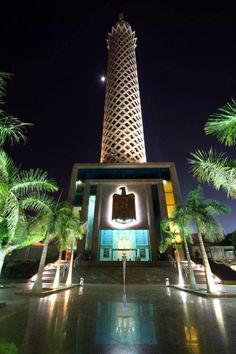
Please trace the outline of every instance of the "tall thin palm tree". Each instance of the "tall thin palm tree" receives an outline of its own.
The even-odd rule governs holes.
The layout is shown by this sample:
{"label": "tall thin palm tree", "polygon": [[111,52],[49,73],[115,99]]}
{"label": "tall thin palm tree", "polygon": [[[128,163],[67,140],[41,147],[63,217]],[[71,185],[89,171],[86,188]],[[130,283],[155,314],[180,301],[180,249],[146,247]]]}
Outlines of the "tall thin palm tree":
{"label": "tall thin palm tree", "polygon": [[[55,202],[45,215],[41,216],[38,222],[45,226],[45,236],[43,248],[39,266],[36,280],[32,288],[32,292],[38,292],[42,291],[43,283],[43,273],[46,261],[46,257],[49,243],[53,240],[61,239],[61,233],[66,241],[66,246],[73,248],[76,238],[82,237],[82,227],[81,222],[79,216],[74,214],[72,210],[63,202],[57,202],[56,204]],[[72,271],[71,266],[69,268],[69,275]],[[73,251],[72,253],[72,262],[73,260]]]}
{"label": "tall thin palm tree", "polygon": [[219,223],[215,218],[216,215],[224,214],[228,212],[228,208],[224,205],[214,200],[210,200],[204,199],[202,188],[200,186],[187,194],[186,202],[187,200],[186,207],[188,208],[188,212],[195,226],[199,241],[203,264],[204,265],[207,284],[207,291],[210,293],[216,292],[216,288],[206,252],[203,240],[203,234],[205,239],[211,242],[223,239],[223,231]]}
{"label": "tall thin palm tree", "polygon": [[[217,190],[224,189],[229,197],[236,198],[236,161],[230,158],[224,153],[218,153],[211,148],[208,152],[199,149],[192,153],[192,157],[189,161],[191,172],[202,182],[206,182],[213,186]],[[218,110],[216,114],[211,115],[205,126],[205,133],[214,135],[222,143],[227,146],[232,146],[236,144],[236,101],[232,99],[233,100]]]}
{"label": "tall thin palm tree", "polygon": [[43,274],[46,261],[46,258],[49,244],[56,236],[56,231],[58,214],[60,213],[60,203],[58,202],[56,203],[54,202],[49,209],[45,214],[39,216],[38,221],[39,224],[44,225],[45,229],[45,231],[43,243],[43,247],[39,265],[36,279],[32,288],[32,292],[38,292],[42,291],[43,287]]}
{"label": "tall thin palm tree", "polygon": [[[73,243],[77,238],[82,239],[83,235],[85,231],[84,228],[84,224],[82,224],[79,213],[75,213],[69,205],[65,204],[63,209],[61,209],[60,214],[58,218],[57,225],[57,232],[56,240],[59,253],[56,272],[53,287],[56,288],[59,286],[60,264],[61,264],[62,252],[68,248],[72,247],[71,256],[72,260],[69,265],[73,262]],[[70,265],[69,269],[69,273],[72,273],[72,267]],[[72,281],[68,280],[68,284]],[[72,274],[70,276],[72,279]]]}
{"label": "tall thin palm tree", "polygon": [[183,287],[184,285],[184,281],[181,268],[179,251],[177,246],[176,237],[179,236],[179,231],[178,226],[174,223],[172,219],[168,219],[166,220],[162,220],[161,223],[161,227],[165,234],[164,235],[164,239],[159,246],[159,249],[161,253],[165,252],[166,249],[170,246],[175,246],[177,269],[178,269],[179,285]]}
{"label": "tall thin palm tree", "polygon": [[68,229],[68,245],[70,246],[71,250],[71,255],[69,269],[67,277],[66,284],[68,286],[72,284],[72,272],[73,268],[74,252],[74,247],[77,240],[82,238],[85,233],[87,228],[87,224],[85,223],[81,223],[81,221],[76,214],[72,212],[71,217],[68,221],[67,227]]}
{"label": "tall thin palm tree", "polygon": [[177,204],[173,215],[172,218],[171,218],[173,222],[177,227],[184,242],[185,251],[188,263],[188,270],[191,288],[195,290],[197,289],[197,286],[195,276],[192,267],[192,263],[189,250],[188,243],[192,241],[190,224],[191,216],[189,215],[188,208],[184,205],[179,204],[178,206]]}

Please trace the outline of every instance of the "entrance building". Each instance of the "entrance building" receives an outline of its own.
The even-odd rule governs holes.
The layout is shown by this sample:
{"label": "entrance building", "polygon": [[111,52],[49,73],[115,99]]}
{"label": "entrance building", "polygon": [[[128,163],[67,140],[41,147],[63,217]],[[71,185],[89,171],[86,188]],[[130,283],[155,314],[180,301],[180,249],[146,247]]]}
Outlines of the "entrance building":
{"label": "entrance building", "polygon": [[114,261],[121,260],[123,251],[125,250],[127,259],[133,261],[138,260],[143,261],[158,260],[158,246],[162,239],[162,232],[160,226],[160,221],[171,216],[174,210],[176,202],[180,202],[180,192],[174,163],[117,164],[111,164],[75,164],[71,179],[70,200],[76,210],[81,213],[82,218],[87,221],[87,233],[82,243],[80,251],[85,250],[90,253],[92,258],[101,261]]}

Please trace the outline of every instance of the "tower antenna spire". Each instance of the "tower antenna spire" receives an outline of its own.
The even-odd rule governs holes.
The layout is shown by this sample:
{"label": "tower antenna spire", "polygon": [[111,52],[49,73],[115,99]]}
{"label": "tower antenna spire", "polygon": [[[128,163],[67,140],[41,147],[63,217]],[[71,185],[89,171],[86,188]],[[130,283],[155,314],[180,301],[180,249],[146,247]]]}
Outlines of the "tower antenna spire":
{"label": "tower antenna spire", "polygon": [[119,15],[119,21],[123,21],[124,19],[124,15],[125,14],[121,13]]}

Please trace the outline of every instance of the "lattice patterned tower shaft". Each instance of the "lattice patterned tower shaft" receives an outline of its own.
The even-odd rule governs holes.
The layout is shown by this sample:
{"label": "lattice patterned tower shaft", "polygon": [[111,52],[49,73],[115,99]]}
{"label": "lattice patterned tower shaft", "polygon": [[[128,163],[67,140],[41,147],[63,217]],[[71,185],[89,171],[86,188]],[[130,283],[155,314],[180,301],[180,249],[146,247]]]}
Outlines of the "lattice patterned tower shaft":
{"label": "lattice patterned tower shaft", "polygon": [[144,139],[142,118],[139,89],[135,50],[136,44],[135,32],[133,32],[129,23],[123,20],[123,16],[120,14],[119,21],[112,27],[112,31],[108,35],[108,50],[109,48],[106,90],[103,129],[101,154],[101,158],[100,162],[104,163],[113,162],[121,163],[122,162],[134,163],[139,162],[146,162],[146,157]]}

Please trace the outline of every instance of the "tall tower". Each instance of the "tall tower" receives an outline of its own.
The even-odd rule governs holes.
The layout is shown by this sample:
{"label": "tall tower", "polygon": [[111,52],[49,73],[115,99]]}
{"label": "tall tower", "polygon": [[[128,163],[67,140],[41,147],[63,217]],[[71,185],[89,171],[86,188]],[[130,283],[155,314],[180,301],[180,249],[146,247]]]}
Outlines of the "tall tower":
{"label": "tall tower", "polygon": [[135,51],[136,43],[135,33],[131,28],[130,24],[123,19],[123,15],[121,14],[117,23],[112,27],[112,31],[108,35],[108,48],[109,52],[108,61],[104,115],[101,154],[100,163],[137,163],[146,162],[146,156],[144,140],[142,117],[139,88],[136,59]]}
{"label": "tall tower", "polygon": [[158,259],[158,246],[163,239],[160,221],[171,217],[175,208],[176,203],[180,203],[181,197],[176,170],[173,162],[146,162],[146,158],[140,100],[138,78],[135,52],[136,42],[135,34],[121,14],[118,21],[113,27],[108,36],[108,47],[109,51],[104,116],[101,155],[100,163],[75,163],[73,168],[68,199],[75,211],[80,213],[82,219],[87,222],[86,236],[78,243],[78,253],[86,258],[103,262],[107,262],[107,267],[113,261],[121,261],[125,251],[128,261],[137,261],[148,262]]}

